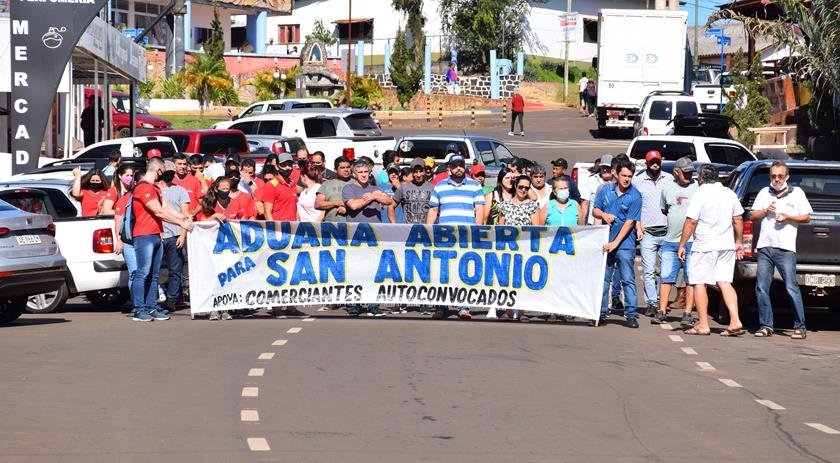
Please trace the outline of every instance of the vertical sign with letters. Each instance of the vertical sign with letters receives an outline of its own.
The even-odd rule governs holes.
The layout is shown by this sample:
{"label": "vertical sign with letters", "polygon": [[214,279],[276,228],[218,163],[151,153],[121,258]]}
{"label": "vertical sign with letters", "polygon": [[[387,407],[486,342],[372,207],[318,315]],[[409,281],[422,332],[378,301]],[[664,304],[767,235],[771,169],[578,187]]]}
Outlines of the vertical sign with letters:
{"label": "vertical sign with letters", "polygon": [[37,168],[40,150],[52,104],[60,79],[76,44],[88,25],[108,0],[10,0],[11,89],[12,103],[10,110],[12,165],[12,174],[22,173]]}

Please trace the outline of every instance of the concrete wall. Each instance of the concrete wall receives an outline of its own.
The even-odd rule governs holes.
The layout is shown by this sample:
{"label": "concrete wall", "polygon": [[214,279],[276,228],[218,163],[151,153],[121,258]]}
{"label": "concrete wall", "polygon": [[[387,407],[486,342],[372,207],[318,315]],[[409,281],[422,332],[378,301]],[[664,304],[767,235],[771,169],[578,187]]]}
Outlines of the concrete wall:
{"label": "concrete wall", "polygon": [[[461,95],[486,98],[490,98],[491,94],[490,76],[459,76],[458,81]],[[499,76],[500,84],[500,99],[506,99],[511,98],[513,94],[518,88],[521,82],[521,76],[511,75]],[[445,74],[432,74],[431,79],[431,94],[447,94],[449,89],[445,80]],[[372,77],[384,88],[396,88],[392,82],[389,74],[377,74]]]}
{"label": "concrete wall", "polygon": [[[190,7],[191,29],[196,27],[210,29],[213,18],[213,6],[193,2]],[[231,50],[231,38],[229,25],[231,20],[231,15],[230,11],[220,7],[219,12],[219,17],[224,34],[225,47],[225,51]],[[191,32],[192,43],[184,45],[186,49],[198,50],[200,44],[196,42],[195,34]]]}

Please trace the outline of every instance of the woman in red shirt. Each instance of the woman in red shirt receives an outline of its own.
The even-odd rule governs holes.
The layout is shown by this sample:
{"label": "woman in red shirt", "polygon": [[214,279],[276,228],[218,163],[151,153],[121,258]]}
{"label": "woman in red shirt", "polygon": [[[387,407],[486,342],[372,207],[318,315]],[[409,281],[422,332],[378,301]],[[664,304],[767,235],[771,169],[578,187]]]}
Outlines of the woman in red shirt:
{"label": "woman in red shirt", "polygon": [[100,208],[100,215],[111,215],[115,214],[116,204],[124,195],[133,189],[135,172],[131,166],[123,165],[118,168],[113,177],[113,183],[109,191],[111,196],[104,199]]}
{"label": "woman in red shirt", "polygon": [[73,169],[74,180],[71,191],[72,196],[81,202],[83,217],[95,216],[101,214],[105,200],[113,201],[116,199],[110,189],[110,183],[108,179],[101,170],[95,168],[82,175],[80,168],[78,167]]}
{"label": "woman in red shirt", "polygon": [[234,198],[232,195],[231,180],[226,177],[219,177],[212,185],[205,196],[201,200],[201,208],[194,218],[198,221],[217,220],[223,222],[229,220],[234,220],[249,219],[254,217],[253,205],[248,194],[240,193]]}

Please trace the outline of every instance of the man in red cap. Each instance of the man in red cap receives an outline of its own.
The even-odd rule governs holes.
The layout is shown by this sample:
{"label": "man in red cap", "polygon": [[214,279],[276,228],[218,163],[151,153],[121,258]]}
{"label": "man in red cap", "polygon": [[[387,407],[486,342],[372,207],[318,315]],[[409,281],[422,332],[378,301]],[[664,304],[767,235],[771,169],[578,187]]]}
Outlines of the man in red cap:
{"label": "man in red cap", "polygon": [[156,148],[151,148],[153,149],[149,149],[146,153],[147,159],[151,159],[156,158],[154,157],[161,158],[162,156],[161,151]]}
{"label": "man in red cap", "polygon": [[642,195],[642,203],[641,220],[636,223],[636,236],[640,243],[645,301],[647,305],[644,315],[652,317],[657,314],[659,306],[659,277],[656,270],[657,259],[667,233],[667,217],[663,214],[661,204],[662,192],[666,184],[674,182],[673,175],[661,171],[662,155],[658,150],[650,150],[645,154],[646,170],[633,178],[633,184]]}
{"label": "man in red cap", "polygon": [[486,171],[485,167],[481,164],[475,164],[470,168],[469,176],[480,183],[485,194],[489,193],[492,189],[485,185],[486,179]]}

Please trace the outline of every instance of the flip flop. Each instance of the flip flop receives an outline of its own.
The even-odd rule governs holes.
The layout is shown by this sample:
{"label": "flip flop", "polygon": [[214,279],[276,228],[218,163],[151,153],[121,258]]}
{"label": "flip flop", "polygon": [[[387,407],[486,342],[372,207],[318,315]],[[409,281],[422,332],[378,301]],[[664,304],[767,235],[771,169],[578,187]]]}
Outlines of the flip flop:
{"label": "flip flop", "polygon": [[744,335],[747,331],[743,327],[736,329],[732,330],[728,328],[724,330],[720,333],[720,336],[729,337],[736,337]]}
{"label": "flip flop", "polygon": [[701,330],[695,327],[693,327],[683,331],[684,334],[689,335],[696,335],[707,336],[711,334],[711,333],[710,329],[705,330]]}

